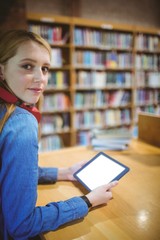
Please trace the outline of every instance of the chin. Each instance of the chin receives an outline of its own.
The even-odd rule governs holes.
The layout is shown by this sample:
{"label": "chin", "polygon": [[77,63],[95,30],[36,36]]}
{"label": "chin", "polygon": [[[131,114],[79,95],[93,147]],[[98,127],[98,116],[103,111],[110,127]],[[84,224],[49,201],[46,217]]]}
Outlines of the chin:
{"label": "chin", "polygon": [[33,105],[37,104],[37,103],[39,99],[38,97],[38,99],[31,101],[25,101],[26,104]]}

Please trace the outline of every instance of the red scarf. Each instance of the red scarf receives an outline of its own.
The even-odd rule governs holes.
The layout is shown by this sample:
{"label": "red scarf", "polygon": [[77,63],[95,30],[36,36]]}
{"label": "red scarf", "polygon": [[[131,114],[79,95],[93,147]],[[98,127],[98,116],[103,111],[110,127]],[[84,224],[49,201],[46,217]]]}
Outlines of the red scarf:
{"label": "red scarf", "polygon": [[7,90],[0,86],[0,99],[1,99],[5,102],[7,103],[14,104],[24,109],[25,109],[34,115],[38,122],[39,124],[41,117],[41,115],[38,109],[34,106],[27,105],[25,104],[21,101],[14,95]]}

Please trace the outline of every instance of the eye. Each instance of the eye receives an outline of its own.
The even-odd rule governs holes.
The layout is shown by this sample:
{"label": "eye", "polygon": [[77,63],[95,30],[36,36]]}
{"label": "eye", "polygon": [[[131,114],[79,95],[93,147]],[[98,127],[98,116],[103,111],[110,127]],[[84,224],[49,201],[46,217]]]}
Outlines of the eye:
{"label": "eye", "polygon": [[49,67],[46,66],[42,67],[43,74],[44,73],[48,73],[49,71]]}
{"label": "eye", "polygon": [[22,67],[27,70],[30,70],[34,67],[30,64],[24,64]]}

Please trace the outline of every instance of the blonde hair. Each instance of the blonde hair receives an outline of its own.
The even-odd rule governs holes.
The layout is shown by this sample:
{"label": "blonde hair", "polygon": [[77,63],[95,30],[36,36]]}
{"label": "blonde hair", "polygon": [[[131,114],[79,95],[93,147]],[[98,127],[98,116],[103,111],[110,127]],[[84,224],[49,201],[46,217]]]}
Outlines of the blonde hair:
{"label": "blonde hair", "polygon": [[9,117],[13,112],[15,108],[15,105],[13,104],[4,104],[6,105],[6,109],[7,109],[6,113],[2,119],[0,121],[0,134],[2,130],[5,123],[8,119]]}
{"label": "blonde hair", "polygon": [[[25,30],[11,30],[7,31],[1,32],[0,37],[0,64],[5,65],[8,61],[11,58],[15,56],[19,47],[25,42],[29,41],[33,41],[46,48],[50,56],[51,56],[51,50],[50,46],[46,40],[44,39],[39,35],[32,32],[29,32]],[[6,104],[5,102],[6,110],[7,110],[4,116],[0,121],[0,133],[2,130],[4,125],[10,116],[14,111],[15,109],[15,105],[13,104]],[[0,85],[4,87],[3,80],[0,79]],[[4,104],[0,104],[0,107],[4,106]]]}

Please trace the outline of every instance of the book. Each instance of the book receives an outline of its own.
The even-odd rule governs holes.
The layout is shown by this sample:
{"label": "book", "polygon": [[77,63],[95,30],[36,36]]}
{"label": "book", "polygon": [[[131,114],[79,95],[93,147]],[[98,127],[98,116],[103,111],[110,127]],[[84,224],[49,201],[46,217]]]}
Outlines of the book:
{"label": "book", "polygon": [[132,133],[129,129],[123,128],[119,129],[107,130],[102,130],[94,129],[92,132],[91,145],[93,148],[93,149],[98,151],[103,150],[124,150],[128,148],[130,142],[132,137]]}

